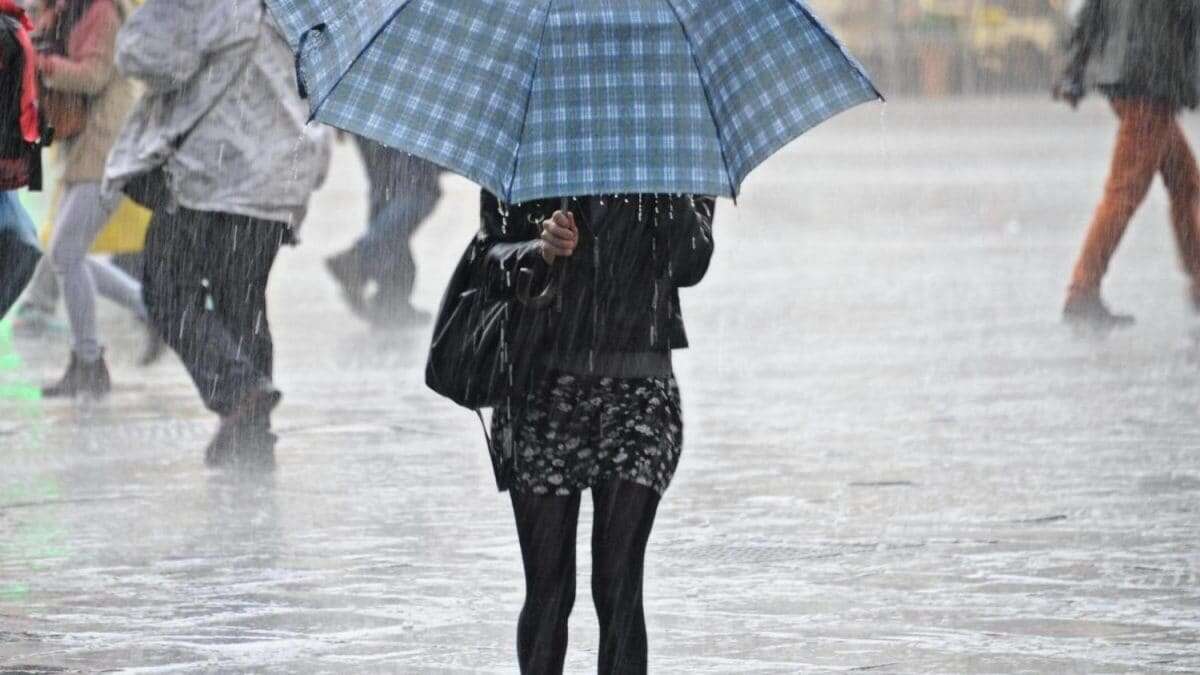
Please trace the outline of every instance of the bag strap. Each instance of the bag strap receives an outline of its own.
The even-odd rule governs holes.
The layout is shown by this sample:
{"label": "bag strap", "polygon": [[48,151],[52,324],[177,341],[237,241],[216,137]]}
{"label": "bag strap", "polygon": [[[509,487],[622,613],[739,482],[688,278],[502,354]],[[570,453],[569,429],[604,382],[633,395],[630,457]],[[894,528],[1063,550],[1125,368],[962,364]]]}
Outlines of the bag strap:
{"label": "bag strap", "polygon": [[490,451],[494,451],[493,440],[483,417],[481,410],[477,409],[474,411],[479,421],[487,444]]}

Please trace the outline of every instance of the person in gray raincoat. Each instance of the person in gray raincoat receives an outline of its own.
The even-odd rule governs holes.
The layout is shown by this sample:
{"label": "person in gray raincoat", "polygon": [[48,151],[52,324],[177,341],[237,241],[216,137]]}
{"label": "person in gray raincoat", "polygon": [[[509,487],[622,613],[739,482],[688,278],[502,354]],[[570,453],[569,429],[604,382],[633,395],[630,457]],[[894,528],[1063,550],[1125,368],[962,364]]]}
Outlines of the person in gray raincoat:
{"label": "person in gray raincoat", "polygon": [[1173,225],[1183,265],[1191,281],[1190,298],[1200,312],[1200,173],[1177,116],[1182,109],[1195,109],[1200,102],[1200,54],[1196,51],[1200,29],[1200,0],[1088,0],[1082,7],[1072,39],[1066,72],[1055,90],[1055,96],[1075,106],[1090,89],[1106,95],[1121,122],[1108,181],[1073,272],[1063,318],[1073,324],[1107,328],[1132,324],[1133,316],[1113,314],[1101,300],[1100,289],[1103,276],[1129,222],[1146,195],[1156,174],[1161,174],[1170,196]]}
{"label": "person in gray raincoat", "polygon": [[205,455],[208,465],[222,465],[240,459],[273,464],[275,436],[270,432],[270,414],[282,396],[273,383],[273,344],[267,320],[266,289],[269,273],[282,244],[294,241],[311,194],[324,178],[330,156],[325,131],[307,124],[308,108],[299,96],[292,52],[261,0],[149,0],[129,18],[118,37],[117,64],[122,73],[143,83],[147,92],[122,131],[107,163],[105,193],[113,199],[122,191],[153,208],[155,215],[147,234],[144,291],[152,322],[184,363],[207,407],[221,416],[221,424]]}

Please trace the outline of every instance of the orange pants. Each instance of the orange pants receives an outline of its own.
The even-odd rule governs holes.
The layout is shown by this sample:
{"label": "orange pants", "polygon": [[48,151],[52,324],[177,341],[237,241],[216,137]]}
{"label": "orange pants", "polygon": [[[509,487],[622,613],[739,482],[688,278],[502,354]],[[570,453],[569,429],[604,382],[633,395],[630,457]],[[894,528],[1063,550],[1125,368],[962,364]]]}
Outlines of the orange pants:
{"label": "orange pants", "polygon": [[1161,173],[1170,198],[1172,220],[1183,265],[1195,287],[1200,287],[1200,234],[1197,230],[1200,204],[1200,171],[1172,106],[1151,100],[1129,98],[1112,100],[1112,105],[1120,121],[1116,146],[1103,198],[1094,216],[1072,276],[1071,294],[1098,293],[1103,276],[1131,218],[1146,196],[1156,173]]}

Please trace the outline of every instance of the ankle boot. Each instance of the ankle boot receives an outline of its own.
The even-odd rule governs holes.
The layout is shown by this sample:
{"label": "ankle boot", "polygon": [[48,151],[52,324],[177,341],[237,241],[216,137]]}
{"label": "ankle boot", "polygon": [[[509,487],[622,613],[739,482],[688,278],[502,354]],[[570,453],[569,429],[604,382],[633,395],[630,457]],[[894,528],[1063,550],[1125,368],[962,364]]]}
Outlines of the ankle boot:
{"label": "ankle boot", "polygon": [[83,394],[99,397],[108,394],[111,390],[111,382],[109,373],[102,354],[94,362],[86,362],[79,358],[77,354],[73,352],[66,372],[57,383],[42,388],[42,397],[47,398],[59,398],[72,397]]}

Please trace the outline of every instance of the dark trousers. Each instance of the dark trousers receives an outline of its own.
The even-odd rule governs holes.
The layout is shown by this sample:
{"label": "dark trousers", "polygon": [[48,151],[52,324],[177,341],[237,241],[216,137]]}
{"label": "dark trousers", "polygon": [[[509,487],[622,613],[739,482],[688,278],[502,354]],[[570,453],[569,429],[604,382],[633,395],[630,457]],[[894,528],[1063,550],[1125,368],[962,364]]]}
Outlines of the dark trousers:
{"label": "dark trousers", "polygon": [[180,208],[174,213],[156,212],[146,237],[143,293],[151,321],[188,370],[207,408],[221,415],[228,415],[248,392],[273,375],[273,345],[267,316],[266,289],[272,265],[289,231],[286,224],[216,212],[203,212]]}
{"label": "dark trousers", "polygon": [[440,170],[432,163],[357,136],[356,141],[364,163],[369,183],[369,219],[367,233],[356,242],[355,247],[365,278],[377,282],[381,303],[406,305],[410,299],[416,276],[416,267],[410,243],[419,226],[432,212],[441,196],[438,180]]}
{"label": "dark trousers", "polygon": [[[654,490],[625,481],[615,480],[592,490],[594,513],[592,544],[592,593],[600,626],[599,668],[600,674],[638,674],[647,672],[647,639],[643,605],[643,573],[645,552],[660,497]],[[542,675],[562,672],[567,648],[568,620],[574,603],[576,583],[576,534],[581,496],[540,496],[511,493],[524,567],[527,594],[518,625],[518,656],[521,673]]]}

